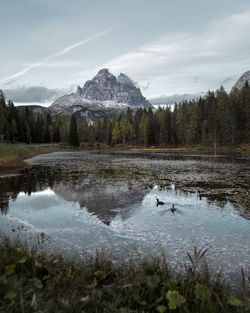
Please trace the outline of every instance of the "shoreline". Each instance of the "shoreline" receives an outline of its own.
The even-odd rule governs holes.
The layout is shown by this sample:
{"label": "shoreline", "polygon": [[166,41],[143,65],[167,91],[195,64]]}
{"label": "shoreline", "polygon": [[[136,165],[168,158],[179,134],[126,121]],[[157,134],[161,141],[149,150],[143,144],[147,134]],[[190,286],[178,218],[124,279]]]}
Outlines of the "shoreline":
{"label": "shoreline", "polygon": [[[179,147],[175,147],[170,147],[166,148],[156,147],[149,147],[135,148],[129,149],[133,151],[144,152],[171,152],[188,153],[192,153],[205,154],[214,155],[214,151],[213,147],[205,146],[191,146],[187,147],[183,146]],[[222,154],[228,156],[240,155],[243,156],[250,156],[250,146],[248,145],[239,145],[241,146],[223,147],[217,147],[216,152],[216,156],[218,156]]]}
{"label": "shoreline", "polygon": [[0,173],[7,174],[17,173],[25,169],[31,167],[25,160],[41,154],[45,154],[55,152],[82,151],[94,151],[115,152],[124,151],[135,153],[174,153],[187,154],[194,153],[198,155],[207,155],[215,157],[219,157],[223,156],[230,157],[236,156],[243,157],[250,157],[250,146],[249,144],[230,147],[217,147],[216,156],[214,156],[214,152],[212,147],[202,146],[193,146],[187,147],[183,146],[169,147],[164,148],[162,147],[139,147],[121,144],[114,146],[100,145],[90,146],[86,145],[75,148],[66,145],[64,146],[60,144],[0,144]]}

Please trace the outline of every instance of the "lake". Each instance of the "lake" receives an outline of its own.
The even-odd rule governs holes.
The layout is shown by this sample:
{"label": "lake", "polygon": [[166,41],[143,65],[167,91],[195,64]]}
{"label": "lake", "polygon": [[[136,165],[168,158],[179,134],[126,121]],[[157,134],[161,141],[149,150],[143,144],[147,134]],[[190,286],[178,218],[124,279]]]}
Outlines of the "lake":
{"label": "lake", "polygon": [[[0,230],[12,238],[18,234],[20,238],[31,245],[40,242],[49,250],[59,252],[65,255],[71,255],[77,252],[81,257],[94,254],[100,249],[109,257],[126,261],[139,257],[160,255],[164,252],[171,267],[176,270],[183,270],[183,264],[188,263],[187,252],[192,252],[194,245],[200,247],[207,245],[209,249],[206,257],[210,270],[214,273],[222,269],[226,278],[238,279],[241,265],[247,272],[250,262],[250,228],[249,159],[222,156],[215,158],[208,156],[168,153],[153,153],[88,151],[90,152],[60,152],[37,156],[27,161],[33,166],[19,175],[8,175],[0,177]],[[156,206],[156,197],[165,204]],[[175,204],[175,213],[169,209]]]}

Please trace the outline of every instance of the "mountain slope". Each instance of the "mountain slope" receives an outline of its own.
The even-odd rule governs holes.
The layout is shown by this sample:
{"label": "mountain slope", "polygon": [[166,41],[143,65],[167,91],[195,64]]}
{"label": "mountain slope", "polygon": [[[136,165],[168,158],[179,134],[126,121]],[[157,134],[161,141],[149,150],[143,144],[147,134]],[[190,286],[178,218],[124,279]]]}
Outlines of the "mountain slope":
{"label": "mountain slope", "polygon": [[232,88],[232,90],[236,88],[241,90],[242,86],[243,88],[246,82],[247,81],[250,87],[250,70],[248,71],[247,71],[240,76],[242,77],[240,77]]}

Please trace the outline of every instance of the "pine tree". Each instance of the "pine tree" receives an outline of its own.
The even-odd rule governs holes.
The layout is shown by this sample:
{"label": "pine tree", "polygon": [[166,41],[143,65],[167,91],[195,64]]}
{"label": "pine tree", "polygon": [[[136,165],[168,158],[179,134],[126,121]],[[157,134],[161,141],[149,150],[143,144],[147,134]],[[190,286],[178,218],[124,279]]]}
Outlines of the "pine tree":
{"label": "pine tree", "polygon": [[11,143],[15,143],[15,139],[17,134],[17,127],[16,123],[14,119],[12,119],[10,123],[10,137]]}
{"label": "pine tree", "polygon": [[5,135],[6,138],[6,123],[7,125],[6,116],[6,107],[5,98],[3,93],[0,89],[0,140],[2,141]]}
{"label": "pine tree", "polygon": [[56,123],[53,128],[53,141],[56,142],[60,142],[61,140],[59,125],[59,123],[57,120]]}
{"label": "pine tree", "polygon": [[71,119],[69,135],[69,141],[70,145],[75,146],[76,146],[76,147],[80,145],[79,140],[77,125],[75,116],[73,114],[71,118]]}
{"label": "pine tree", "polygon": [[86,130],[88,129],[85,124],[85,123],[80,122],[78,126],[78,130],[79,140],[81,142],[86,142],[88,138],[86,135],[88,131]]}
{"label": "pine tree", "polygon": [[112,139],[114,143],[120,143],[121,139],[120,125],[118,121],[116,121],[115,124],[112,134]]}
{"label": "pine tree", "polygon": [[122,118],[120,125],[120,127],[121,139],[123,143],[126,143],[128,139],[129,133],[128,123],[126,122],[124,118]]}
{"label": "pine tree", "polygon": [[68,120],[66,116],[62,115],[60,118],[59,124],[60,126],[61,141],[63,142],[67,142],[68,141],[69,129],[69,124]]}
{"label": "pine tree", "polygon": [[198,132],[198,117],[197,110],[194,103],[190,103],[189,106],[189,117],[188,130],[189,140],[189,144],[193,144],[196,143],[196,140]]}
{"label": "pine tree", "polygon": [[96,141],[94,130],[92,126],[89,128],[89,132],[88,141],[89,146],[94,146],[94,145]]}
{"label": "pine tree", "polygon": [[208,122],[207,126],[208,130],[208,141],[214,143],[214,146],[216,146],[218,131],[218,118],[216,114],[217,108],[217,98],[216,98],[214,93],[209,91],[207,94],[206,99],[206,104],[208,108]]}
{"label": "pine tree", "polygon": [[225,91],[223,87],[221,87],[220,90],[217,90],[217,108],[216,113],[218,121],[218,140],[221,144],[226,143],[230,143],[232,140],[232,134],[233,124],[231,108],[231,103],[230,99],[228,95]]}
{"label": "pine tree", "polygon": [[146,143],[145,142],[145,126],[147,119],[146,111],[145,113],[144,111],[140,119],[139,128],[137,125],[138,129],[137,138],[137,143],[142,144]]}
{"label": "pine tree", "polygon": [[128,137],[129,143],[129,144],[133,144],[135,142],[136,138],[136,134],[132,123],[129,123],[128,125],[129,135],[129,139]]}
{"label": "pine tree", "polygon": [[160,145],[163,146],[166,144],[167,140],[167,136],[166,121],[166,110],[164,110],[161,108],[160,107],[156,113],[157,123],[159,124],[159,128],[158,131],[159,135],[157,134],[156,136],[158,139]]}

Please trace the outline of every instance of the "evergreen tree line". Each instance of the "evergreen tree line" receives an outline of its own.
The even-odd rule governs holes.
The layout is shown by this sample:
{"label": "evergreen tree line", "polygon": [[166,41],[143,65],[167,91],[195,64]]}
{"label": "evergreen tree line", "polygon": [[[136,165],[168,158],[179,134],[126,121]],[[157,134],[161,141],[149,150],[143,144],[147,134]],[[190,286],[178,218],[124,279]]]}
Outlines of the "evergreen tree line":
{"label": "evergreen tree line", "polygon": [[174,110],[170,110],[170,108],[160,108],[154,111],[151,109],[139,109],[134,113],[129,107],[124,115],[117,117],[110,118],[106,117],[102,120],[97,120],[91,125],[82,122],[73,115],[70,120],[64,116],[53,118],[49,113],[45,115],[35,114],[26,107],[21,110],[15,108],[12,102],[5,103],[4,95],[0,93],[0,134],[4,134],[6,140],[13,142],[30,142],[34,143],[67,142],[77,147],[81,141],[90,145],[97,143],[102,143],[110,145],[121,144],[129,144],[150,146],[189,145],[199,144],[208,145],[216,142],[220,145],[229,145],[245,143],[249,143],[250,133],[250,89],[247,83],[241,90],[236,89],[228,95],[222,87],[215,92],[208,92],[206,96],[195,100],[183,102],[175,105]]}
{"label": "evergreen tree line", "polygon": [[51,114],[47,114],[45,115],[33,113],[28,107],[19,108],[15,107],[12,101],[10,101],[6,104],[4,95],[0,90],[0,135],[3,135],[4,141],[7,142],[14,143],[18,142],[25,143],[46,143],[55,142],[68,141],[68,135],[69,127],[67,118],[63,116],[59,118],[52,119]]}

